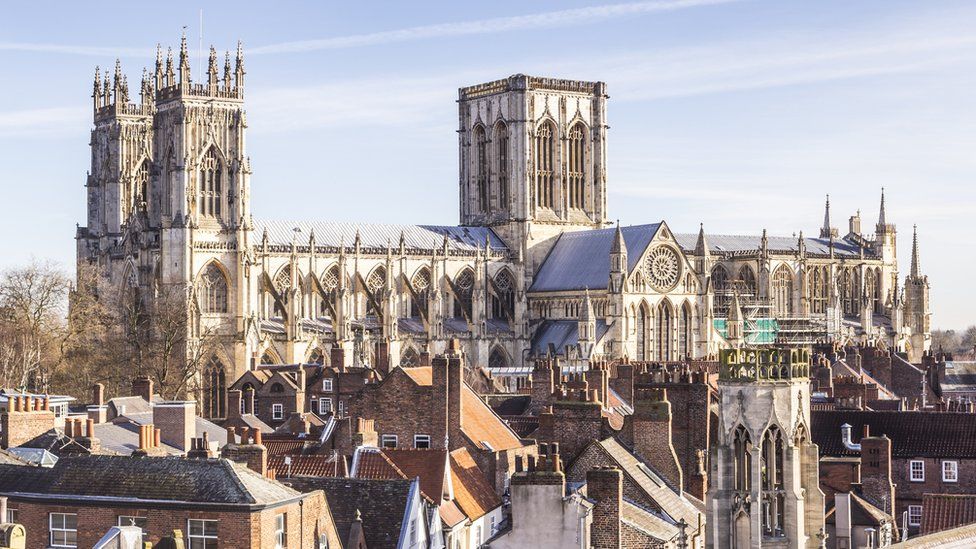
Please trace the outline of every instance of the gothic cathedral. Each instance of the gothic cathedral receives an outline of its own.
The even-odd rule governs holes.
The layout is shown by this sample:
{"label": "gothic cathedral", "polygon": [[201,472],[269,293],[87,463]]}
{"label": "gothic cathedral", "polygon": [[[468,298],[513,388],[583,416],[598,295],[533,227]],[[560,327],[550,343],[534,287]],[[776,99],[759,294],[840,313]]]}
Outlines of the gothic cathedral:
{"label": "gothic cathedral", "polygon": [[829,200],[819,237],[736,236],[673,232],[665,221],[622,227],[609,222],[607,200],[607,84],[519,75],[459,90],[460,226],[287,221],[252,218],[250,203],[250,161],[246,153],[245,72],[241,47],[220,66],[212,47],[204,84],[192,81],[185,37],[177,59],[158,51],[154,72],[143,74],[137,103],[117,62],[114,75],[95,73],[87,224],[76,233],[78,263],[99,269],[99,291],[129,292],[148,302],[173,291],[187,301],[190,342],[205,336],[217,342],[204,358],[205,414],[223,417],[222,386],[258,364],[314,363],[375,368],[381,373],[420,362],[459,339],[470,362],[514,383],[528,374],[536,357],[558,356],[565,366],[585,370],[593,360],[622,359],[668,361],[717,356],[721,349],[755,345],[792,347],[821,342],[860,342],[900,350],[916,360],[929,346],[928,280],[920,271],[916,236],[910,273],[901,289],[896,254],[896,229],[885,217],[884,194],[874,234],[862,233],[860,214],[851,217],[846,235],[830,224]]}

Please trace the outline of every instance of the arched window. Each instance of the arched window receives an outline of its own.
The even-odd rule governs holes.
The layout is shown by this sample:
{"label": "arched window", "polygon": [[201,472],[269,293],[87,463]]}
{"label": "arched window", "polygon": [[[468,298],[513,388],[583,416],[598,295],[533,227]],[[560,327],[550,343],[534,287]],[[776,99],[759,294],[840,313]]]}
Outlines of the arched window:
{"label": "arched window", "polygon": [[582,123],[578,122],[572,126],[568,135],[567,150],[568,168],[567,174],[568,178],[568,199],[570,208],[584,209],[585,205],[586,171],[585,157],[586,153],[586,129]]}
{"label": "arched window", "polygon": [[751,473],[752,445],[748,431],[741,425],[733,432],[733,450],[734,486],[735,490],[742,492],[747,492],[751,490]]}
{"label": "arched window", "polygon": [[178,171],[176,167],[176,161],[171,148],[166,157],[165,176],[162,178],[163,186],[161,194],[161,215],[168,216],[172,214],[172,206],[173,194],[172,189],[176,188],[175,183]]}
{"label": "arched window", "polygon": [[511,318],[514,314],[515,284],[515,280],[511,273],[506,269],[504,269],[495,276],[493,283],[494,291],[492,295],[491,305],[492,305],[491,317],[495,319],[504,319]]}
{"label": "arched window", "polygon": [[509,161],[509,135],[507,125],[503,122],[499,122],[495,127],[493,140],[495,144],[497,163],[496,169],[498,185],[498,198],[499,206],[503,211],[508,209],[509,195],[509,177],[508,173],[509,169],[508,165]]}
{"label": "arched window", "polygon": [[368,299],[367,316],[381,316],[381,312],[374,307],[381,307],[380,302],[384,296],[387,285],[387,273],[385,267],[381,265],[375,268],[367,277],[366,281],[366,286],[373,299]]}
{"label": "arched window", "polygon": [[313,364],[320,365],[324,364],[325,360],[323,351],[319,348],[315,348],[309,356],[308,361],[309,364]]}
{"label": "arched window", "polygon": [[340,281],[340,274],[338,265],[332,265],[321,278],[321,283],[324,294],[320,302],[320,316],[331,317],[332,309],[329,304],[334,302],[335,297]]}
{"label": "arched window", "polygon": [[221,217],[222,194],[223,190],[222,179],[223,172],[222,165],[214,147],[210,147],[201,160],[199,182],[200,203],[199,210],[202,215],[212,217]]}
{"label": "arched window", "polygon": [[664,361],[668,361],[673,360],[673,348],[672,344],[673,324],[673,313],[670,304],[666,302],[662,302],[658,307],[656,323],[657,347],[657,359]]}
{"label": "arched window", "polygon": [[402,351],[400,359],[400,367],[407,367],[416,366],[420,364],[420,359],[418,354],[413,347],[408,346]]}
{"label": "arched window", "polygon": [[842,270],[841,287],[844,316],[857,316],[860,312],[860,299],[861,295],[860,282],[860,273],[859,269],[851,267]]}
{"label": "arched window", "polygon": [[476,186],[478,201],[478,209],[482,212],[489,212],[489,194],[488,183],[489,179],[488,146],[486,132],[484,127],[480,125],[474,129],[474,138],[476,150],[476,159],[477,163],[476,172]]}
{"label": "arched window", "polygon": [[727,308],[730,298],[730,278],[728,270],[721,265],[717,265],[713,269],[710,276],[715,308],[723,311]]}
{"label": "arched window", "polygon": [[459,273],[454,282],[454,317],[469,319],[471,315],[471,301],[474,282],[474,276],[471,269],[464,269]]}
{"label": "arched window", "polygon": [[755,296],[757,287],[755,275],[751,267],[743,265],[739,271],[738,279],[741,285],[740,292],[751,296]]}
{"label": "arched window", "polygon": [[275,289],[279,294],[283,294],[291,288],[291,272],[290,265],[286,265],[280,269],[273,282]]}
{"label": "arched window", "polygon": [[224,367],[218,358],[215,356],[210,359],[204,371],[204,398],[203,406],[206,417],[213,418],[221,418],[225,417],[225,372]]}
{"label": "arched window", "polygon": [[678,350],[680,355],[678,358],[682,360],[692,359],[693,336],[692,313],[690,304],[686,301],[680,310],[678,327],[679,339],[679,345]]}
{"label": "arched window", "polygon": [[495,347],[491,352],[489,356],[489,369],[495,369],[508,367],[509,363],[507,355],[503,349],[499,347]]}
{"label": "arched window", "polygon": [[431,281],[430,270],[425,266],[417,271],[411,280],[411,284],[414,294],[414,298],[411,302],[411,317],[416,318],[423,316],[420,311],[427,311],[429,293]]}
{"label": "arched window", "polygon": [[646,361],[650,359],[650,337],[651,321],[646,304],[642,304],[638,309],[635,323],[637,348],[636,359],[642,361]]}
{"label": "arched window", "polygon": [[784,535],[785,492],[784,487],[784,441],[781,431],[775,426],[770,426],[763,437],[761,452],[762,516],[762,531],[765,536],[779,537]]}
{"label": "arched window", "polygon": [[278,364],[278,360],[274,354],[269,351],[265,351],[262,355],[260,364],[264,364],[271,365]]}
{"label": "arched window", "polygon": [[280,383],[276,382],[271,385],[270,390],[271,393],[282,393],[284,390],[284,386]]}
{"label": "arched window", "polygon": [[791,268],[784,264],[779,266],[774,273],[771,286],[771,292],[773,312],[774,316],[787,316],[793,313],[792,297],[793,293],[793,272]]}
{"label": "arched window", "polygon": [[197,284],[197,294],[198,302],[203,313],[226,313],[228,309],[228,284],[223,272],[214,262],[210,262],[200,274]]}
{"label": "arched window", "polygon": [[255,407],[256,405],[255,398],[256,392],[254,386],[251,382],[246,382],[242,387],[242,391],[241,414],[252,414],[256,413]]}
{"label": "arched window", "polygon": [[555,152],[556,130],[554,125],[548,121],[543,123],[537,128],[534,142],[535,168],[535,203],[537,207],[553,208],[554,202],[555,162]]}
{"label": "arched window", "polygon": [[134,187],[135,195],[133,204],[128,213],[130,214],[134,211],[143,211],[147,208],[149,196],[150,166],[149,160],[144,160],[136,170],[134,180]]}
{"label": "arched window", "polygon": [[828,268],[825,266],[813,266],[808,273],[808,281],[810,305],[810,312],[816,314],[822,314],[826,312],[829,298],[829,279]]}

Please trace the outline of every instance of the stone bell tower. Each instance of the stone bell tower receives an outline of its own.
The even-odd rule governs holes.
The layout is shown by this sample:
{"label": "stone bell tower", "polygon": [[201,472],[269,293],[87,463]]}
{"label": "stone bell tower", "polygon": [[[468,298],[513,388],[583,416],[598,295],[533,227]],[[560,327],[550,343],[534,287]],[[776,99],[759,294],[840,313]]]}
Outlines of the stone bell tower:
{"label": "stone bell tower", "polygon": [[711,472],[712,484],[707,494],[708,522],[707,547],[737,549],[770,547],[819,548],[824,546],[824,496],[819,487],[818,448],[810,439],[809,377],[810,355],[808,350],[729,349],[721,351],[720,390],[720,423],[717,443],[712,447]]}

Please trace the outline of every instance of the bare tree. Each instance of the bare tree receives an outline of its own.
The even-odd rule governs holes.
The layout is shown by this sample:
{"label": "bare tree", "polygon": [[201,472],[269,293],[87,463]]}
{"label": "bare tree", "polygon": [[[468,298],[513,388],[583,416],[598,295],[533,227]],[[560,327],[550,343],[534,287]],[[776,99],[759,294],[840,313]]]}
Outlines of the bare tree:
{"label": "bare tree", "polygon": [[72,336],[66,322],[67,300],[71,285],[69,277],[53,263],[35,261],[27,266],[9,269],[0,274],[0,385],[47,392],[51,376],[64,364],[65,350]]}

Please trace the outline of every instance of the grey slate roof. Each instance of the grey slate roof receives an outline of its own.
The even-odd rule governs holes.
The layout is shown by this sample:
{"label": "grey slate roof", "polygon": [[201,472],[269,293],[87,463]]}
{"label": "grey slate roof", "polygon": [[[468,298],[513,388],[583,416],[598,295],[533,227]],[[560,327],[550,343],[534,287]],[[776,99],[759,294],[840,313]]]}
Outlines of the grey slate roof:
{"label": "grey slate roof", "polygon": [[[578,322],[574,320],[544,320],[534,334],[532,342],[532,349],[535,354],[547,354],[550,343],[554,346],[556,353],[561,355],[565,350],[566,346],[575,346],[578,342]],[[600,341],[609,329],[605,319],[596,319],[596,341]]]}
{"label": "grey slate roof", "polygon": [[[529,291],[534,292],[562,291],[592,289],[604,289],[608,288],[610,269],[610,252],[617,228],[596,229],[562,233],[539,270]],[[660,225],[654,224],[621,227],[628,254],[628,272],[632,272]]]}
{"label": "grey slate roof", "polygon": [[222,504],[271,504],[296,498],[301,494],[288,487],[261,476],[245,467],[223,459],[191,459],[171,457],[149,458],[135,458],[124,456],[91,455],[62,457],[52,468],[27,467],[12,465],[0,465],[0,494],[22,493],[64,497],[92,497]]}
{"label": "grey slate roof", "polygon": [[[711,253],[719,254],[733,252],[759,251],[761,247],[762,235],[710,235],[706,233],[706,240]],[[769,250],[781,252],[797,252],[798,237],[767,236],[767,245]],[[838,256],[857,257],[860,253],[860,248],[858,244],[844,238],[836,238],[834,242],[834,253]],[[807,253],[818,255],[830,255],[829,239],[804,237]],[[675,239],[687,254],[695,251],[698,234],[686,234],[674,234]],[[865,248],[866,255],[870,255],[870,249]]]}
{"label": "grey slate roof", "polygon": [[946,363],[945,376],[941,384],[942,391],[971,391],[976,384],[976,361],[948,361]]}
{"label": "grey slate roof", "polygon": [[478,227],[390,224],[317,221],[284,221],[260,220],[255,222],[255,234],[260,240],[267,229],[269,245],[291,245],[294,239],[300,247],[308,245],[310,234],[314,231],[316,246],[336,247],[342,244],[350,250],[359,231],[361,247],[371,249],[386,249],[389,244],[398,249],[402,233],[408,250],[429,252],[441,249],[446,235],[449,251],[474,251],[479,247],[484,248],[487,238],[493,250],[508,250],[503,241],[489,228]]}
{"label": "grey slate roof", "polygon": [[307,492],[322,489],[325,494],[334,519],[339,537],[345,542],[348,538],[351,526],[357,510],[361,513],[364,535],[368,549],[397,549],[403,520],[410,500],[412,480],[376,480],[345,478],[313,477],[293,477],[283,481],[300,491]]}
{"label": "grey slate roof", "polygon": [[813,410],[811,414],[811,431],[813,441],[818,445],[821,456],[837,456],[858,455],[858,452],[847,449],[841,442],[841,425],[851,424],[853,436],[859,441],[864,425],[869,425],[871,436],[888,436],[892,442],[892,457],[902,459],[924,457],[943,458],[976,459],[976,414],[955,412],[825,410]]}

